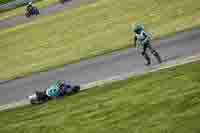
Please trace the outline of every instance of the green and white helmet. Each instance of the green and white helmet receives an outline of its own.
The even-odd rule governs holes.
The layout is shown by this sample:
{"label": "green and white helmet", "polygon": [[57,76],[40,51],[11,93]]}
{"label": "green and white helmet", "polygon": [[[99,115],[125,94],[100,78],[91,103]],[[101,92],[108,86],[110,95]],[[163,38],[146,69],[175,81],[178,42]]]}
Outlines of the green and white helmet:
{"label": "green and white helmet", "polygon": [[139,31],[140,31],[144,30],[144,26],[142,24],[138,24],[134,27],[133,31],[137,33]]}

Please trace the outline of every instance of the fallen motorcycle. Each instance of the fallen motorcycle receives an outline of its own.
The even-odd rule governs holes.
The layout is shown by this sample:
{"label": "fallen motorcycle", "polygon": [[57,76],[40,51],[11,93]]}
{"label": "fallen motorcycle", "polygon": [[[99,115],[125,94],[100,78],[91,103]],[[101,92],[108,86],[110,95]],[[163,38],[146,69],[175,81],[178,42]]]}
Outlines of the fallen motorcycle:
{"label": "fallen motorcycle", "polygon": [[31,95],[29,96],[28,97],[29,100],[31,104],[39,104],[44,103],[50,100],[61,97],[68,95],[70,95],[78,93],[80,90],[80,86],[78,85],[74,85],[67,83],[65,83],[63,89],[61,89],[59,83],[57,82],[51,85],[46,89],[43,91],[37,91]]}

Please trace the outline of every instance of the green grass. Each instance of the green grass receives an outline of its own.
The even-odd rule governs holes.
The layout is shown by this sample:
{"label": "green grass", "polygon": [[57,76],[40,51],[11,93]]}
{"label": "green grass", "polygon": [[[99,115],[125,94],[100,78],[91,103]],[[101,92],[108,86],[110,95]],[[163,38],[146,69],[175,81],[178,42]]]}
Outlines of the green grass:
{"label": "green grass", "polygon": [[3,4],[14,1],[15,0],[0,0],[0,4]]}
{"label": "green grass", "polygon": [[35,72],[42,71],[61,66],[64,64],[75,62],[84,59],[107,53],[116,50],[132,46],[128,42],[131,36],[131,29],[130,18],[134,18],[132,23],[143,22],[149,32],[151,32],[155,38],[168,35],[179,31],[197,26],[199,26],[200,22],[198,17],[200,14],[199,8],[200,2],[199,0],[184,0],[180,1],[170,0],[123,0],[118,1],[114,0],[98,0],[97,3],[87,5],[49,17],[46,17],[28,24],[18,26],[7,30],[1,31],[0,36],[0,79],[5,80],[23,76]]}
{"label": "green grass", "polygon": [[[23,6],[22,6],[15,9],[9,10],[2,12],[0,12],[0,20],[2,20],[10,18],[15,16],[20,15],[25,13],[25,6],[27,5]],[[58,2],[58,0],[40,0],[36,3],[33,4],[39,8],[44,8],[49,6],[50,5],[54,4]],[[9,1],[10,1],[10,0],[6,0]],[[1,0],[3,1],[5,0]],[[1,1],[0,3],[1,5]],[[14,0],[11,0],[12,1]]]}
{"label": "green grass", "polygon": [[29,106],[6,111],[0,113],[0,132],[5,133],[56,133],[105,133],[173,133],[200,133],[200,126],[199,128],[200,117],[200,62],[189,64],[153,73],[135,77],[130,79],[106,85],[81,92],[78,94],[70,97],[66,97],[62,100],[52,101],[46,104],[37,106]]}

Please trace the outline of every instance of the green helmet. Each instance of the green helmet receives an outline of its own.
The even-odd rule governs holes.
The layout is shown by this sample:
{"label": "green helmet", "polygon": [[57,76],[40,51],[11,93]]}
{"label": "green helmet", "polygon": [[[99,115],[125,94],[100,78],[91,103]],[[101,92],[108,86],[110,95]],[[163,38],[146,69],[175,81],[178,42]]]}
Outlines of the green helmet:
{"label": "green helmet", "polygon": [[136,33],[140,31],[144,30],[144,26],[140,24],[137,24],[134,28],[134,32],[136,32]]}

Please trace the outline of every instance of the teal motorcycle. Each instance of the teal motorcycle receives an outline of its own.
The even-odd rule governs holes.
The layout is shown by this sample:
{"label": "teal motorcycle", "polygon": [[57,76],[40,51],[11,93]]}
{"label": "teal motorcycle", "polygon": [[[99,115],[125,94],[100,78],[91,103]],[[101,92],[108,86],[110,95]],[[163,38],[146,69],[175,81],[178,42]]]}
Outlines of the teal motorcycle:
{"label": "teal motorcycle", "polygon": [[65,81],[61,84],[60,81],[58,81],[56,82],[51,85],[46,89],[43,91],[37,91],[31,95],[29,96],[28,97],[29,100],[31,104],[39,104],[44,103],[50,100],[54,99],[68,95],[71,95],[79,92],[80,90],[80,85],[73,85]]}

